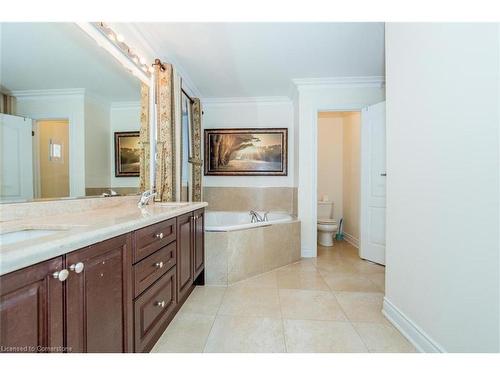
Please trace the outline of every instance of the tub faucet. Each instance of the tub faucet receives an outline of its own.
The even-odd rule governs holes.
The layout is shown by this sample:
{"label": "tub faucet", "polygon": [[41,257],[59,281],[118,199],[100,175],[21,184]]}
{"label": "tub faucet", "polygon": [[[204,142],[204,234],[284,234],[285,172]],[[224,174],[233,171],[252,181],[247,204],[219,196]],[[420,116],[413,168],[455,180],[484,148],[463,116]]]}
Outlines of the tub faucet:
{"label": "tub faucet", "polygon": [[262,216],[257,212],[255,210],[251,210],[249,213],[249,214],[251,217],[251,221],[252,223],[259,222],[263,222],[268,221],[268,211],[263,214],[265,215]]}
{"label": "tub faucet", "polygon": [[144,206],[148,205],[150,199],[157,195],[156,194],[156,193],[151,190],[147,190],[142,193],[139,203],[138,201],[138,207],[140,208],[144,208]]}

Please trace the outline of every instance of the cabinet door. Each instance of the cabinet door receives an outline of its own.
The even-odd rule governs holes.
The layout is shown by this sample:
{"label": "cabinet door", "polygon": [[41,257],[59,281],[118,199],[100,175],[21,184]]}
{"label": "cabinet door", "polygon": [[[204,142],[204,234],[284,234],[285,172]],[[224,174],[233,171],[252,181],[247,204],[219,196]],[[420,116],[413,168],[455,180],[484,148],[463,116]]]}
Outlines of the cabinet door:
{"label": "cabinet door", "polygon": [[132,315],[131,252],[131,245],[130,234],[111,239],[68,254],[66,259],[67,267],[70,272],[67,282],[66,308],[67,312],[67,345],[74,352],[129,352],[133,350]]}
{"label": "cabinet door", "polygon": [[189,290],[193,283],[193,268],[194,264],[193,259],[194,252],[193,239],[193,216],[191,212],[178,217],[177,220],[177,291],[178,301],[182,301],[184,296]]}
{"label": "cabinet door", "polygon": [[0,341],[1,351],[21,351],[25,352],[50,351],[61,351],[63,346],[63,283],[58,277],[64,280],[64,271],[60,274],[55,273],[63,270],[62,256],[53,259],[7,274],[0,278]]}
{"label": "cabinet door", "polygon": [[194,267],[194,279],[200,274],[204,267],[204,209],[201,209],[194,212]]}

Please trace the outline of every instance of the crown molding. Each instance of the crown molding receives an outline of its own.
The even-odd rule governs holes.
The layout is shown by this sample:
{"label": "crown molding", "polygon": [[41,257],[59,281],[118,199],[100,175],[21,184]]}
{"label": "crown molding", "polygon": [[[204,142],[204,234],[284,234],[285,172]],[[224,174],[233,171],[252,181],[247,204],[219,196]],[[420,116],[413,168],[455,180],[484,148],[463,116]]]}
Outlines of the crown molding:
{"label": "crown molding", "polygon": [[292,79],[293,84],[299,89],[315,88],[322,87],[385,87],[385,76],[354,76],[352,77],[333,77],[311,78],[300,78]]}
{"label": "crown molding", "polygon": [[8,94],[17,98],[27,98],[42,97],[77,96],[83,96],[86,94],[84,88],[72,88],[68,89],[55,89],[33,90],[13,90]]}
{"label": "crown molding", "polygon": [[265,96],[261,97],[230,97],[208,98],[202,98],[201,101],[204,105],[216,105],[239,104],[274,104],[291,103],[291,99],[286,96]]}

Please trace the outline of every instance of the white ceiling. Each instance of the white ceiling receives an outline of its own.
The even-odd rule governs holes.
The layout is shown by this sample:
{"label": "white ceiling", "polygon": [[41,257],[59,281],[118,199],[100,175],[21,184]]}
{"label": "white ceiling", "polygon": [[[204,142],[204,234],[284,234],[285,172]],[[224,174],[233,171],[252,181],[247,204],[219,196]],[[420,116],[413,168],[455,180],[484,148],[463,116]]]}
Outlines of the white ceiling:
{"label": "white ceiling", "polygon": [[102,48],[76,25],[69,23],[1,23],[1,67],[0,74],[2,87],[8,91],[84,88],[88,92],[101,97],[110,102],[125,101],[138,101],[140,97],[140,82],[106,51]]}
{"label": "white ceiling", "polygon": [[384,76],[384,23],[136,23],[130,26],[134,29],[134,37],[149,45],[148,50],[163,60],[173,63],[181,69],[181,73],[195,85],[203,97],[283,96],[289,94],[292,79],[297,78]]}

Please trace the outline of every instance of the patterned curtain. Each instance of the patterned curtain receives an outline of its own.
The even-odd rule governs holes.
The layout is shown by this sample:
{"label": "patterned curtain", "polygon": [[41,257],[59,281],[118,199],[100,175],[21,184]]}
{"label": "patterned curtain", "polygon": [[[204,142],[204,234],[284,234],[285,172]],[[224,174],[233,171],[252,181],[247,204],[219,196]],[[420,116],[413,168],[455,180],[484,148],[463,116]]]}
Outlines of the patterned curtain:
{"label": "patterned curtain", "polygon": [[157,156],[155,186],[157,194],[154,200],[164,202],[175,201],[175,141],[174,110],[174,93],[173,68],[171,64],[162,64],[159,60],[155,60],[155,70],[156,92],[155,96],[156,100],[156,127],[156,148]]}
{"label": "patterned curtain", "polygon": [[201,122],[202,112],[200,98],[194,98],[194,101],[192,105],[192,127],[191,131],[192,137],[192,142],[191,146],[192,152],[192,158],[190,161],[192,164],[192,202],[198,202],[202,200],[202,169],[201,146]]}
{"label": "patterned curtain", "polygon": [[150,189],[150,153],[149,110],[149,86],[143,83],[141,85],[141,101],[140,124],[140,139],[139,139],[141,151],[140,152],[140,193]]}

